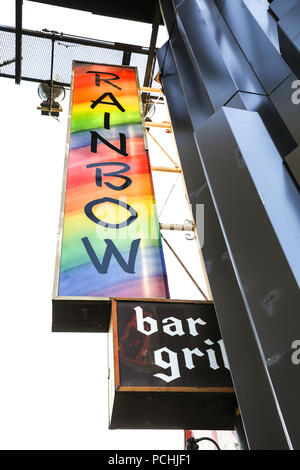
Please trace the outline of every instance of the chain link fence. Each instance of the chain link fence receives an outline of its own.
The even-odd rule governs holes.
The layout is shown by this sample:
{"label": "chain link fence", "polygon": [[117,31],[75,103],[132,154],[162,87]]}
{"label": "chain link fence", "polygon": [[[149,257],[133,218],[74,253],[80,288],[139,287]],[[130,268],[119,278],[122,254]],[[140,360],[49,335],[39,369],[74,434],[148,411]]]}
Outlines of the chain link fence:
{"label": "chain link fence", "polygon": [[[120,65],[125,64],[137,67],[139,76],[140,83],[143,84],[144,80],[149,49],[144,47],[124,44],[92,40],[50,32],[47,33],[23,30],[22,39],[21,79],[26,80],[40,82],[51,80],[51,58],[53,52],[53,79],[60,82],[66,86],[70,85],[73,60],[100,63]],[[15,28],[0,26],[0,76],[11,78],[15,78],[15,47],[16,35]]]}

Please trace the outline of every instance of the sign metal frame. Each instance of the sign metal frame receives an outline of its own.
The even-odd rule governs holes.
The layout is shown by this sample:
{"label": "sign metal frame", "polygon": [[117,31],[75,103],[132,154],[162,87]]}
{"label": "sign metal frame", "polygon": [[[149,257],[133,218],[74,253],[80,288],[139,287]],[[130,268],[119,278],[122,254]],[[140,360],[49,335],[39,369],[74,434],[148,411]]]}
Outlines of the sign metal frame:
{"label": "sign metal frame", "polygon": [[[68,118],[67,137],[65,151],[65,155],[62,186],[60,211],[59,215],[58,232],[56,251],[52,303],[52,331],[57,332],[108,332],[111,309],[111,297],[99,296],[58,296],[62,249],[66,194],[68,168],[70,151],[71,125],[75,71],[75,64],[81,64],[98,65],[110,67],[114,67],[114,65],[110,64],[81,61],[76,60],[72,62],[72,70]],[[145,151],[148,152],[148,146],[144,122],[144,114],[138,72],[138,68],[133,66],[117,65],[117,67],[134,70],[135,74],[142,132]],[[154,195],[152,177],[151,179],[152,190]],[[99,312],[98,316],[94,313],[98,310]],[[150,176],[151,171],[149,167]]]}

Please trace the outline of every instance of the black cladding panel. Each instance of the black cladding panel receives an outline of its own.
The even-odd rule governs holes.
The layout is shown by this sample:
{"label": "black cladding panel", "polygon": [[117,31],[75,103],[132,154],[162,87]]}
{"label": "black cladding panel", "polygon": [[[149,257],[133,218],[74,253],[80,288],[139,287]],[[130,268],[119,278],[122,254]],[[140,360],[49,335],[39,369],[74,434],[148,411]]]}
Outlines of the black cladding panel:
{"label": "black cladding panel", "polygon": [[281,52],[283,57],[289,65],[298,78],[300,78],[300,10],[300,2],[297,2],[281,19],[278,24],[278,28],[280,47]]}
{"label": "black cladding panel", "polygon": [[280,19],[300,0],[273,0],[270,5],[269,7],[271,11],[275,14],[278,19]]}
{"label": "black cladding panel", "polygon": [[[222,335],[226,346],[241,414],[250,449],[276,449],[299,448],[299,420],[295,411],[300,388],[298,371],[291,359],[293,338],[299,330],[299,307],[300,264],[299,255],[300,224],[299,177],[300,138],[299,131],[300,90],[299,83],[299,54],[300,1],[204,0],[163,0],[161,5],[171,39],[158,53],[162,82],[167,99],[188,193],[195,218],[197,203],[205,206],[204,227],[196,225]],[[280,22],[272,10],[272,5],[282,8]]]}
{"label": "black cladding panel", "polygon": [[[162,81],[167,99],[173,127],[189,198],[196,219],[196,204],[204,204],[205,209],[204,230],[204,244],[202,249],[222,335],[224,339],[229,360],[238,401],[246,428],[248,441],[253,449],[288,449],[285,441],[269,381],[266,376],[260,353],[234,272],[209,189],[198,151],[195,144],[194,133],[170,44],[165,44],[158,53],[158,59],[162,74]],[[272,423],[272,428],[262,434],[258,433],[257,429],[265,429],[266,422]],[[259,382],[259,409],[263,409],[265,413],[257,413],[258,401],[257,385]],[[199,239],[203,238],[202,227],[197,227]],[[218,135],[215,130],[214,136]]]}
{"label": "black cladding panel", "polygon": [[268,93],[270,93],[292,72],[281,56],[279,52],[249,10],[243,0],[236,0],[233,2],[230,0],[214,0],[230,28],[233,33],[243,52],[254,70],[264,89]]}
{"label": "black cladding panel", "polygon": [[35,2],[48,4],[61,7],[76,9],[89,12],[100,15],[125,19],[129,20],[149,23],[153,22],[157,0],[128,0],[125,2],[121,0],[103,0],[99,1],[91,0],[30,0]]}

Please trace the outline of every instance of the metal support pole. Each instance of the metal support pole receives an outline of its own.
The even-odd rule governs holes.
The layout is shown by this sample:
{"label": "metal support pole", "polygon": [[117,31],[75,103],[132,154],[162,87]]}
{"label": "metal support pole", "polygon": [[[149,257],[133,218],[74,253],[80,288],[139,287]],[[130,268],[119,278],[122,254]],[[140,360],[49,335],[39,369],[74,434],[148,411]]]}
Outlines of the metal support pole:
{"label": "metal support pole", "polygon": [[181,173],[181,169],[177,168],[168,167],[156,166],[151,166],[151,171],[163,172],[180,173]]}
{"label": "metal support pole", "polygon": [[[168,158],[175,166],[175,168],[178,168],[178,165],[172,158],[163,148],[159,143],[148,130],[146,127],[146,131],[147,133],[158,146]],[[150,124],[147,122],[146,121],[145,126],[147,126]]]}
{"label": "metal support pole", "polygon": [[249,450],[248,444],[243,424],[239,409],[238,411],[237,409],[234,423],[236,434],[238,441],[240,451],[241,450]]}
{"label": "metal support pole", "polygon": [[53,74],[54,60],[54,56],[55,38],[55,33],[53,33],[52,42],[51,59],[51,67],[50,90],[50,100],[49,109],[53,108],[52,107],[53,93]]}
{"label": "metal support pole", "polygon": [[161,236],[164,241],[170,250],[176,258],[182,267],[193,283],[199,291],[204,298],[204,299],[208,301],[209,300],[208,298],[200,287],[195,280],[184,264],[175,251],[163,235],[162,233]]}
{"label": "metal support pole", "polygon": [[125,51],[123,52],[122,65],[126,65],[129,66],[130,64],[131,56],[131,52],[129,51]]}
{"label": "metal support pole", "polygon": [[140,90],[143,93],[154,93],[163,94],[163,92],[161,88],[145,87],[141,87]]}
{"label": "metal support pole", "polygon": [[152,32],[150,42],[149,52],[148,59],[146,67],[145,77],[144,82],[144,86],[147,87],[150,85],[151,75],[155,53],[155,49],[157,38],[161,15],[159,4],[157,4],[154,16],[152,28]]}
{"label": "metal support pole", "polygon": [[183,224],[176,224],[160,223],[160,229],[163,230],[179,231],[194,232],[195,230],[194,224],[191,222],[187,222]]}
{"label": "metal support pole", "polygon": [[171,123],[167,122],[154,122],[146,121],[145,124],[145,126],[150,127],[161,128],[168,129],[172,129]]}
{"label": "metal support pole", "polygon": [[20,85],[21,81],[21,75],[22,47],[22,12],[23,0],[16,0],[15,6],[16,22],[16,26],[15,49],[15,55],[16,59],[15,70],[15,83]]}

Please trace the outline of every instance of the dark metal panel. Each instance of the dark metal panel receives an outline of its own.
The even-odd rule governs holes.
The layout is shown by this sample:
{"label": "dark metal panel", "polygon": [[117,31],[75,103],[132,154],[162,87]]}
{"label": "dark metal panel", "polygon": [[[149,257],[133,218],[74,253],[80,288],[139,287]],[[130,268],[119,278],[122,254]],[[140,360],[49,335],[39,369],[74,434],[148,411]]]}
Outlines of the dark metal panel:
{"label": "dark metal panel", "polygon": [[178,399],[178,394],[165,392],[129,392],[116,390],[113,396],[111,393],[112,410],[109,429],[197,429],[200,423],[202,429],[214,429],[229,430],[233,429],[233,412],[232,399],[229,394],[222,394],[208,397],[204,393],[203,402],[203,406],[199,407],[199,396],[202,393],[189,393],[187,397]]}
{"label": "dark metal panel", "polygon": [[[291,346],[300,330],[300,293],[299,288],[300,274],[299,269],[300,209],[300,196],[257,113],[229,108],[223,108],[208,120],[196,133],[201,158],[225,239],[250,319],[260,344],[263,364],[267,368],[278,406],[278,413],[293,448],[300,448],[300,423],[295,412],[300,391],[300,375],[298,369],[291,362]],[[216,140],[216,129],[219,136]]]}
{"label": "dark metal panel", "polygon": [[[300,105],[293,102],[296,98],[300,97],[300,92],[296,90],[299,89],[299,86],[295,87],[297,79],[295,75],[291,74],[270,96],[270,98],[281,117],[298,145],[300,145],[300,128],[299,124],[300,120]],[[292,97],[295,92],[295,98]]]}
{"label": "dark metal panel", "polygon": [[[220,12],[212,0],[202,0],[200,4],[201,12],[209,30],[215,40],[226,66],[235,83],[238,90],[247,91],[247,92],[264,94],[265,92],[254,72],[242,51]],[[199,64],[199,66],[203,65],[205,68],[205,63]],[[277,28],[275,23],[276,32],[277,34]]]}
{"label": "dark metal panel", "polygon": [[91,0],[30,0],[40,3],[48,4],[61,7],[81,10],[90,12],[95,14],[143,22],[152,23],[157,2],[157,0],[127,0],[125,3],[124,0],[103,0],[99,1]]}
{"label": "dark metal panel", "polygon": [[281,117],[277,111],[269,97],[261,95],[238,92],[226,105],[233,108],[244,109],[258,112],[261,117],[281,156],[285,157],[293,150],[297,147],[297,143],[289,131]]}
{"label": "dark metal panel", "polygon": [[245,432],[242,421],[241,416],[239,412],[239,410],[237,410],[237,414],[236,415],[234,424],[235,428],[235,430],[239,446],[239,450],[249,450],[246,437]]}
{"label": "dark metal panel", "polygon": [[279,51],[275,47],[251,13],[242,0],[236,0],[233,2],[230,0],[214,0],[234,35],[240,46],[254,70],[263,87],[269,95],[290,73],[290,69],[280,55]]}
{"label": "dark metal panel", "polygon": [[177,70],[177,74],[180,80],[183,92],[186,98],[187,108],[189,112],[193,127],[198,128],[208,117],[214,113],[213,106],[206,91],[204,84],[199,79],[199,77],[195,70],[188,54],[181,36],[177,35],[171,42],[171,46]]}
{"label": "dark metal panel", "polygon": [[170,37],[172,36],[172,33],[175,25],[176,28],[176,24],[175,11],[174,6],[172,0],[159,0],[161,11],[165,26],[166,26]]}
{"label": "dark metal panel", "polygon": [[111,299],[94,300],[62,299],[56,299],[58,298],[52,300],[52,332],[108,332],[111,312]]}
{"label": "dark metal panel", "polygon": [[300,187],[300,147],[298,147],[286,157],[285,161],[295,181],[298,185],[299,189]]}
{"label": "dark metal panel", "polygon": [[300,79],[300,1],[294,7],[289,10],[284,17],[282,17],[278,24],[279,40],[280,44],[280,48],[282,55],[293,71]]}
{"label": "dark metal panel", "polygon": [[[284,449],[288,448],[278,415],[276,406],[254,334],[233,269],[208,187],[194,139],[192,126],[180,84],[171,48],[166,44],[158,53],[158,60],[161,68],[163,65],[162,81],[167,100],[189,198],[196,219],[196,204],[204,204],[205,216],[204,231],[204,245],[202,250],[205,261],[216,310],[230,365],[234,384],[246,431],[249,446],[254,449]],[[202,239],[202,227],[197,226],[199,239]],[[219,132],[214,129],[214,139]]]}
{"label": "dark metal panel", "polygon": [[199,78],[203,83],[215,110],[226,103],[237,91],[236,85],[225,64],[217,44],[208,26],[200,6],[196,0],[187,0],[178,8],[177,19],[179,29],[186,43],[193,65],[199,76]]}
{"label": "dark metal panel", "polygon": [[278,19],[281,19],[296,3],[300,0],[273,0],[269,7],[271,11],[275,14]]}
{"label": "dark metal panel", "polygon": [[244,5],[250,12],[262,29],[264,33],[279,52],[279,45],[277,23],[277,19],[274,15],[269,9],[269,6],[266,2],[266,0],[243,0]]}

